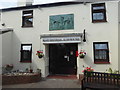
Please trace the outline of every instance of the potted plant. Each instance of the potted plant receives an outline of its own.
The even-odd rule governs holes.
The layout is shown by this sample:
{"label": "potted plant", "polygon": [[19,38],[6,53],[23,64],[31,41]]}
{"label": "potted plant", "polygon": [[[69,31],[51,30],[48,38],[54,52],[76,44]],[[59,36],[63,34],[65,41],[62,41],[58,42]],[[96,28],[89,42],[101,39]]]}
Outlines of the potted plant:
{"label": "potted plant", "polygon": [[41,73],[41,69],[37,68],[36,72],[40,74]]}
{"label": "potted plant", "polygon": [[87,67],[82,71],[83,73],[88,72],[87,75],[87,76],[91,76],[91,73],[89,73],[94,71],[95,70],[90,67]]}
{"label": "potted plant", "polygon": [[33,73],[33,70],[31,64],[30,66],[30,71],[29,69],[30,73]]}
{"label": "potted plant", "polygon": [[5,70],[9,71],[10,72],[13,68],[13,64],[6,64],[5,66]]}
{"label": "potted plant", "polygon": [[42,50],[38,50],[40,51],[37,51],[36,56],[37,54],[39,58],[42,58],[44,55]]}
{"label": "potted plant", "polygon": [[29,70],[28,67],[27,69],[26,67],[25,72],[27,72],[28,74]]}
{"label": "potted plant", "polygon": [[79,54],[80,59],[81,58],[84,58],[86,54],[87,53],[83,50],[81,50]]}

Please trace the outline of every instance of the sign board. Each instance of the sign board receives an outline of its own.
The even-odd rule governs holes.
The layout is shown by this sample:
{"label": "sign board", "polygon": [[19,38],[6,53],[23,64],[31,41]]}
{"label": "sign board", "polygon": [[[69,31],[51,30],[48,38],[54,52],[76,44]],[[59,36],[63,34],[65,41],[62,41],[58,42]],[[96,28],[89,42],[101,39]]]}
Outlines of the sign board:
{"label": "sign board", "polygon": [[44,44],[48,44],[61,43],[80,43],[81,41],[81,37],[45,37],[47,38],[42,38],[43,45]]}

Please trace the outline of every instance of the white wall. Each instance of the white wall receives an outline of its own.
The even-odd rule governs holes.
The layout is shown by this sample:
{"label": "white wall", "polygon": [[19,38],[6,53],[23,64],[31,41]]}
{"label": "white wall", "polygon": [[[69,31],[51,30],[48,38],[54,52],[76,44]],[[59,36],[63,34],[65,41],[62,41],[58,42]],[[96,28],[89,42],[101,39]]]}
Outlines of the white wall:
{"label": "white wall", "polygon": [[[78,68],[83,69],[83,65],[87,67],[87,66],[91,66],[96,71],[100,71],[105,72],[110,66],[114,71],[114,69],[118,69],[118,52],[117,54],[118,50],[118,15],[117,17],[118,13],[118,6],[117,2],[108,2],[107,4],[106,2],[106,6],[107,22],[105,23],[91,23],[91,20],[89,21],[84,22],[83,27],[84,28],[86,29],[87,37],[87,42],[82,44],[83,45],[79,45],[79,50],[81,47],[81,46],[86,50],[87,54],[87,55],[84,60],[77,59],[80,60],[79,62],[79,66],[81,66]],[[94,64],[93,47],[93,42],[109,42],[109,47],[110,53],[109,51],[110,64]],[[88,15],[87,13],[87,17],[90,18],[91,18],[91,13],[90,11]],[[80,71],[79,73],[81,73],[81,70]],[[87,9],[86,11],[88,11]]]}
{"label": "white wall", "polygon": [[[104,71],[110,67],[113,69],[118,69],[118,53],[115,52],[118,52],[118,9],[118,3],[114,1],[110,1],[112,2],[107,2],[106,4],[107,22],[101,23],[92,23],[91,18],[91,4],[82,5],[84,4],[72,5],[62,6],[43,8],[38,8],[34,9],[33,14],[33,27],[31,28],[22,28],[22,10],[5,12],[3,14],[3,22],[7,23],[6,24],[6,27],[9,27],[14,28],[13,37],[12,48],[13,46],[12,53],[12,58],[13,62],[11,62],[15,65],[15,69],[19,69],[24,70],[29,67],[30,64],[28,63],[20,63],[20,51],[21,43],[28,43],[32,44],[33,48],[32,55],[33,56],[32,61],[32,65],[35,71],[38,68],[42,69],[42,75],[43,77],[46,76],[47,72],[47,63],[50,62],[46,60],[48,60],[48,56],[46,56],[42,59],[38,59],[38,58],[36,55],[36,51],[40,49],[43,49],[45,54],[45,52],[47,52],[45,48],[47,48],[48,47],[42,44],[40,39],[40,35],[44,33],[63,33],[76,32],[83,33],[84,28],[86,31],[87,42],[79,44],[78,45],[78,50],[80,51],[81,48],[85,49],[87,53],[87,54],[84,60],[82,60],[79,58],[77,59],[78,71],[78,75],[83,69],[83,65],[87,67],[88,66],[90,66],[96,70],[94,71]],[[61,14],[74,14],[74,30],[63,30],[49,31],[49,16],[52,15],[59,15]],[[94,64],[93,61],[93,42],[109,42],[110,58],[110,64]]]}
{"label": "white wall", "polygon": [[[118,47],[119,45],[118,49],[118,51],[119,49],[118,54],[120,54],[120,2],[118,4],[119,8],[118,9],[118,20],[119,18],[118,23],[119,23],[118,30]],[[120,55],[118,57],[118,62],[119,68],[118,68],[120,72]]]}
{"label": "white wall", "polygon": [[0,75],[2,72],[2,34],[0,34]]}
{"label": "white wall", "polygon": [[12,64],[12,32],[8,32],[3,34],[2,35],[2,66],[5,66],[7,64]]}

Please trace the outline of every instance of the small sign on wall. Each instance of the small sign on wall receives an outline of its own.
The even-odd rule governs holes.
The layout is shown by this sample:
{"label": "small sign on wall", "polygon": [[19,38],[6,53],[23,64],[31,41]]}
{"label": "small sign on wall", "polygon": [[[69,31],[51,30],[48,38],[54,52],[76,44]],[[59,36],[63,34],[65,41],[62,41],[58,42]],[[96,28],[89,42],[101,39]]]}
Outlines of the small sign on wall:
{"label": "small sign on wall", "polygon": [[70,29],[74,29],[74,14],[66,14],[62,15],[54,15],[49,17],[49,30],[61,30]]}
{"label": "small sign on wall", "polygon": [[42,41],[44,44],[48,44],[57,43],[80,43],[81,41],[81,37],[46,37],[48,38],[43,38]]}

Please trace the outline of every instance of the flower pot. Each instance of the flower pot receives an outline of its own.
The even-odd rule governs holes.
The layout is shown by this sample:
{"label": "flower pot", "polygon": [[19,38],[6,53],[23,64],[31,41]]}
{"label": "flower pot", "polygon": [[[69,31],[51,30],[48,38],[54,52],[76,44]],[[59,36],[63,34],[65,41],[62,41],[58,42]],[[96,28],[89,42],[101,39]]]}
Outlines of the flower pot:
{"label": "flower pot", "polygon": [[30,69],[30,73],[33,73],[33,71],[34,70]]}
{"label": "flower pot", "polygon": [[84,58],[86,56],[80,56],[80,58]]}
{"label": "flower pot", "polygon": [[44,56],[39,56],[37,57],[42,58]]}
{"label": "flower pot", "polygon": [[5,69],[10,72],[13,68],[14,67],[6,67]]}

